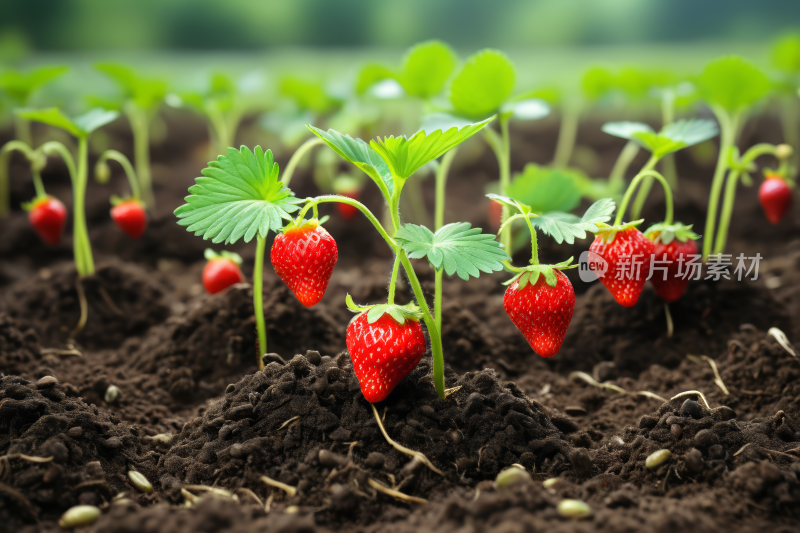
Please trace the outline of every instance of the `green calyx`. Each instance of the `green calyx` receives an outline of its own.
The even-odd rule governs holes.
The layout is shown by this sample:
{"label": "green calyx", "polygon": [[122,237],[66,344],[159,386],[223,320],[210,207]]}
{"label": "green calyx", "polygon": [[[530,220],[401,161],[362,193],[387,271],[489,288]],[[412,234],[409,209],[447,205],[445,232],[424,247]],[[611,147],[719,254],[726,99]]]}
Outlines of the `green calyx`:
{"label": "green calyx", "polygon": [[142,205],[142,202],[136,198],[132,196],[128,196],[122,197],[112,194],[109,199],[112,206],[116,206],[124,203],[135,202]]}
{"label": "green calyx", "polygon": [[602,241],[604,244],[608,244],[614,241],[617,233],[634,227],[642,223],[645,219],[641,219],[617,225],[608,225],[604,223],[596,223],[598,230],[594,233],[598,236],[602,237]]}
{"label": "green calyx", "polygon": [[666,224],[662,222],[653,225],[644,232],[645,237],[654,242],[666,245],[676,239],[680,242],[684,243],[690,240],[699,240],[701,236],[692,231],[692,225],[688,225],[678,222],[671,224]]}
{"label": "green calyx", "polygon": [[224,259],[230,260],[238,265],[242,264],[243,260],[240,255],[236,253],[223,250],[219,253],[215,252],[212,248],[207,248],[204,252],[205,259],[209,261],[213,260]]}
{"label": "green calyx", "polygon": [[313,230],[321,224],[320,220],[316,218],[308,219],[303,218],[299,219],[293,219],[285,226],[279,232],[285,233],[291,230],[298,229],[304,229]]}
{"label": "green calyx", "polygon": [[413,302],[405,305],[389,304],[383,304],[363,306],[359,306],[355,304],[349,293],[346,298],[346,304],[348,309],[356,313],[367,313],[367,319],[370,324],[374,323],[382,316],[387,313],[399,324],[404,324],[406,319],[419,322],[418,321],[423,318],[423,313],[419,307]]}
{"label": "green calyx", "polygon": [[528,284],[535,285],[542,274],[546,283],[552,287],[556,287],[557,281],[556,270],[562,270],[576,268],[577,264],[572,265],[573,257],[568,258],[570,259],[554,265],[532,265],[519,269],[519,273],[511,279],[503,284],[508,285],[519,279],[518,290],[524,289]]}
{"label": "green calyx", "polygon": [[24,202],[20,204],[21,208],[28,213],[38,206],[48,201],[53,197],[49,195],[45,194],[46,195],[38,195],[29,202]]}

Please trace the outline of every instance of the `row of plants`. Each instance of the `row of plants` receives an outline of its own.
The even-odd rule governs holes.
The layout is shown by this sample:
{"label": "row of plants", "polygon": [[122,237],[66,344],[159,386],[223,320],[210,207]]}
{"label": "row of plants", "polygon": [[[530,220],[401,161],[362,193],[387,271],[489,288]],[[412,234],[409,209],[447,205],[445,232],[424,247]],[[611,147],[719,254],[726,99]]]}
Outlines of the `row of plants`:
{"label": "row of plants", "polygon": [[[377,136],[368,142],[333,129],[308,126],[312,138],[299,145],[281,174],[271,150],[231,147],[236,126],[247,109],[227,77],[215,76],[209,94],[168,95],[165,83],[138,77],[131,69],[114,64],[97,66],[126,91],[121,104],[95,108],[73,119],[57,108],[16,110],[19,124],[38,122],[62,129],[77,139],[77,158],[58,140],[36,146],[19,138],[2,147],[2,190],[8,191],[6,172],[10,151],[20,151],[29,162],[37,197],[27,205],[32,225],[48,244],[59,241],[67,208],[46,193],[40,176],[49,155],[57,154],[65,161],[73,186],[73,247],[78,280],[95,272],[83,204],[88,183],[90,134],[125,113],[134,134],[134,164],[118,151],[104,151],[96,162],[95,177],[102,183],[110,178],[109,160],[118,161],[129,179],[131,196],[112,199],[111,216],[130,237],[137,238],[145,231],[148,210],[154,209],[147,136],[161,101],[194,106],[208,117],[213,144],[225,152],[205,168],[176,214],[182,227],[217,244],[256,240],[253,299],[258,335],[258,364],[268,349],[262,302],[264,259],[269,232],[277,233],[269,256],[276,272],[304,306],[315,306],[323,297],[339,255],[335,240],[323,227],[318,206],[329,202],[346,207],[342,215],[364,214],[395,255],[385,302],[360,305],[348,297],[346,304],[357,315],[347,328],[347,345],[365,397],[372,402],[382,401],[400,380],[415,368],[428,347],[420,322],[425,322],[433,360],[433,379],[439,397],[444,397],[444,349],[441,336],[444,274],[468,278],[505,269],[512,276],[503,301],[507,314],[539,355],[549,358],[559,351],[575,307],[574,289],[562,270],[576,267],[571,258],[551,266],[539,263],[537,231],[561,243],[596,235],[588,251],[601,259],[613,275],[597,274],[620,305],[634,306],[657,260],[664,276],[650,278],[665,303],[679,300],[689,281],[679,268],[695,255],[699,238],[689,225],[673,220],[672,191],[678,180],[655,169],[677,151],[720,136],[718,160],[712,181],[702,248],[702,260],[724,252],[739,180],[751,185],[756,159],[769,154],[778,160],[777,169],[767,169],[759,195],[770,223],[778,223],[791,204],[793,149],[788,145],[758,144],[740,152],[736,142],[750,110],[769,95],[772,85],[767,77],[748,61],[734,56],[713,60],[693,81],[691,90],[674,77],[638,74],[645,93],[657,92],[666,110],[659,131],[642,122],[609,122],[602,131],[629,140],[609,178],[592,179],[566,166],[574,137],[567,107],[562,108],[562,129],[552,165],[530,165],[512,181],[510,122],[543,118],[551,111],[542,91],[515,94],[515,66],[503,52],[489,49],[472,54],[460,67],[452,50],[436,40],[412,47],[399,69],[369,64],[359,74],[357,89],[381,96],[403,94],[420,102],[420,114],[404,117],[417,132],[409,136]],[[460,144],[479,135],[496,155],[499,171],[495,191],[486,195],[501,207],[496,236],[464,222],[445,223],[446,183]],[[378,217],[357,199],[358,189],[300,199],[288,187],[302,158],[316,145],[326,145],[355,168],[347,176],[351,183],[375,182],[386,204]],[[243,280],[238,255],[208,250],[203,282],[211,294]],[[616,78],[595,68],[584,77],[584,93],[600,95],[631,84],[632,73],[624,69]],[[641,210],[655,180],[663,187],[667,211],[663,220],[641,233]],[[284,94],[302,95],[302,105],[323,115],[333,108],[324,94],[295,79],[285,82]],[[674,106],[681,99],[703,101],[717,119],[674,119]],[[410,223],[429,219],[419,189],[421,173],[435,175],[434,223]],[[433,307],[427,300],[412,263],[412,259],[426,259],[434,272]],[[640,148],[652,154],[626,188],[624,175]],[[401,266],[415,299],[402,305],[394,300]],[[526,266],[514,266],[511,258],[529,237],[532,253]],[[595,201],[581,216],[571,213],[585,197]],[[636,258],[641,262],[637,273],[617,275]],[[355,120],[349,130],[357,135],[368,126]],[[84,301],[76,335],[87,319]],[[321,193],[335,192],[335,187],[319,186]],[[624,221],[629,203],[632,217]]]}

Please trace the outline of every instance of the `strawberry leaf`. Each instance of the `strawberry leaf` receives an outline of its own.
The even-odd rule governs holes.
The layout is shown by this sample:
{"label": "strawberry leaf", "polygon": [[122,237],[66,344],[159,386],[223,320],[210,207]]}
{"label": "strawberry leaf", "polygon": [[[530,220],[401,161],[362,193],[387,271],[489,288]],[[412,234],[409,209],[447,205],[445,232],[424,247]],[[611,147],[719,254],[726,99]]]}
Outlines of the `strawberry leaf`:
{"label": "strawberry leaf", "polygon": [[738,56],[728,56],[711,61],[705,68],[702,74],[695,80],[700,96],[708,103],[722,108],[730,113],[734,113],[744,110],[765,96],[770,89],[770,82],[766,75],[750,62]]}
{"label": "strawberry leaf", "polygon": [[509,97],[514,87],[515,81],[515,70],[514,66],[505,54],[497,50],[487,49],[473,54],[467,61],[456,75],[451,85],[449,98],[452,105],[457,114],[475,118],[482,118],[496,113]]}
{"label": "strawberry leaf", "polygon": [[449,275],[456,273],[464,280],[468,280],[470,275],[477,278],[481,272],[489,273],[503,269],[502,262],[510,259],[494,235],[481,233],[481,228],[471,228],[471,224],[465,222],[448,224],[439,229],[435,234],[425,227],[412,224],[405,224],[395,233],[395,238],[410,258],[418,259],[425,257],[438,270],[443,269]]}
{"label": "strawberry leaf", "polygon": [[597,223],[609,221],[616,207],[612,198],[606,198],[597,201],[589,207],[583,216],[579,218],[571,213],[558,212],[546,213],[531,219],[533,226],[555,239],[558,244],[564,241],[570,244],[574,243],[574,238],[586,238],[586,232],[598,232]]}
{"label": "strawberry leaf", "polygon": [[135,71],[128,66],[116,63],[97,63],[94,68],[112,79],[121,89],[125,98],[131,99],[141,108],[147,110],[154,110],[164,99],[167,92],[167,85],[165,81],[157,79],[147,79],[139,77]]}
{"label": "strawberry leaf", "polygon": [[405,90],[409,95],[421,98],[429,98],[439,94],[456,66],[456,56],[450,47],[441,41],[434,40],[416,44],[408,51],[403,60],[402,73],[399,80]]}
{"label": "strawberry leaf", "polygon": [[95,108],[84,114],[73,119],[71,119],[65,115],[56,107],[45,109],[23,109],[16,111],[19,115],[30,120],[43,123],[48,125],[62,129],[76,137],[82,137],[87,136],[95,130],[115,120],[120,114],[116,111],[111,111],[100,108]]}
{"label": "strawberry leaf", "polygon": [[581,192],[574,177],[567,171],[549,167],[544,167],[531,163],[525,166],[522,173],[516,175],[507,188],[507,195],[521,203],[530,206],[532,212],[539,214],[556,211],[568,212],[575,208],[581,201]]}
{"label": "strawberry leaf", "polygon": [[276,232],[282,228],[284,219],[291,220],[290,214],[300,208],[296,205],[304,201],[294,197],[292,192],[278,180],[279,169],[270,150],[265,153],[259,146],[253,151],[243,145],[240,151],[230,147],[226,156],[220,156],[201,171],[204,176],[196,178],[196,184],[189,188],[191,195],[185,198],[187,203],[177,208],[175,214],[179,219],[178,224],[215,243],[233,243],[242,238],[248,243],[256,234],[265,239],[271,229]]}
{"label": "strawberry leaf", "polygon": [[525,98],[504,104],[501,108],[501,113],[512,117],[519,120],[538,120],[550,114],[550,107],[545,101],[538,98]]}
{"label": "strawberry leaf", "polygon": [[659,158],[665,155],[699,143],[712,138],[719,133],[718,125],[713,121],[702,119],[693,119],[687,120],[683,119],[666,125],[659,133],[654,132],[647,124],[634,122],[614,122],[603,124],[602,131],[611,135],[635,141]]}
{"label": "strawberry leaf", "polygon": [[434,160],[483,129],[495,117],[493,116],[488,119],[459,128],[455,127],[450,128],[445,131],[438,129],[429,133],[424,130],[420,130],[410,138],[403,136],[396,137],[390,136],[370,141],[370,145],[379,156],[385,161],[393,176],[402,179],[407,179],[423,166],[429,162]]}
{"label": "strawberry leaf", "polygon": [[0,74],[0,89],[18,105],[22,106],[27,105],[30,97],[37,89],[66,72],[68,67],[42,67],[28,73],[24,73],[12,70],[8,70]]}
{"label": "strawberry leaf", "polygon": [[342,157],[353,164],[365,173],[377,184],[384,196],[388,201],[394,192],[394,185],[392,175],[387,164],[369,144],[358,138],[354,139],[348,135],[340,133],[331,129],[326,132],[308,124],[309,129]]}

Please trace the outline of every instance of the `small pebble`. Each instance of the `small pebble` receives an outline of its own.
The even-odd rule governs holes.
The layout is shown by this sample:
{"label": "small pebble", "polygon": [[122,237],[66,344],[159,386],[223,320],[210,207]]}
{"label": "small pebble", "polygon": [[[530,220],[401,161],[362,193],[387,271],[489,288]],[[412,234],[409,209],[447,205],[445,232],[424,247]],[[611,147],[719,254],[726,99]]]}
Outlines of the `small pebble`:
{"label": "small pebble", "polygon": [[141,492],[149,494],[153,492],[152,484],[148,481],[146,477],[140,473],[132,470],[128,472],[128,477],[135,488]]}
{"label": "small pebble", "polygon": [[67,436],[77,439],[82,437],[83,433],[83,428],[79,426],[78,426],[70,428],[67,432]]}
{"label": "small pebble", "polygon": [[322,358],[319,352],[315,350],[308,350],[305,355],[305,358],[313,365],[318,366],[321,362]]}
{"label": "small pebble", "polygon": [[542,485],[546,488],[550,488],[552,487],[559,482],[559,478],[550,478],[542,482]]}
{"label": "small pebble", "polygon": [[708,447],[718,443],[718,437],[709,429],[704,429],[696,433],[693,443],[697,447]]}
{"label": "small pebble", "polygon": [[684,461],[687,468],[691,473],[698,474],[704,470],[705,466],[702,456],[701,452],[695,448],[691,448],[684,456]]}
{"label": "small pebble", "polygon": [[681,426],[677,424],[672,424],[670,428],[670,432],[672,436],[675,440],[679,440],[682,436],[683,432],[683,430]]}
{"label": "small pebble", "polygon": [[682,405],[681,410],[682,413],[695,419],[702,418],[703,414],[703,409],[701,405],[697,402],[688,398]]}
{"label": "small pebble", "polygon": [[575,417],[584,416],[588,413],[585,409],[579,406],[568,406],[563,410],[567,415]]}
{"label": "small pebble", "polygon": [[651,454],[646,458],[645,465],[648,469],[652,470],[656,469],[665,463],[670,459],[672,455],[670,450],[666,449],[661,449]]}
{"label": "small pebble", "polygon": [[532,482],[532,478],[528,472],[516,466],[511,467],[503,470],[496,476],[495,485],[499,488],[508,488],[519,485]]}
{"label": "small pebble", "polygon": [[448,430],[446,434],[448,439],[452,444],[457,445],[463,441],[463,437],[462,433],[458,430]]}
{"label": "small pebble", "polygon": [[265,366],[272,362],[275,362],[285,366],[287,363],[279,354],[275,353],[270,353],[263,355],[262,360]]}
{"label": "small pebble", "polygon": [[320,464],[328,468],[334,468],[342,466],[347,463],[347,459],[343,456],[325,449],[321,449],[319,452],[318,457]]}
{"label": "small pebble", "polygon": [[711,410],[711,416],[717,420],[726,421],[731,420],[736,418],[736,413],[729,407],[725,406],[721,406]]}
{"label": "small pebble", "polygon": [[53,387],[59,382],[56,378],[52,376],[45,376],[37,381],[35,385],[37,389],[48,389]]}
{"label": "small pebble", "polygon": [[370,452],[364,464],[369,468],[374,469],[381,469],[384,465],[385,461],[385,457],[382,453],[376,452]]}
{"label": "small pebble", "polygon": [[58,522],[61,527],[65,529],[72,529],[78,527],[83,527],[91,525],[100,517],[100,509],[91,505],[79,505],[71,508],[62,515]]}
{"label": "small pebble", "polygon": [[592,515],[592,510],[587,504],[580,500],[570,499],[560,501],[557,507],[557,512],[562,516],[567,518],[578,519],[588,517]]}
{"label": "small pebble", "polygon": [[104,399],[107,404],[114,404],[121,400],[121,391],[117,386],[113,385],[109,385],[104,395]]}

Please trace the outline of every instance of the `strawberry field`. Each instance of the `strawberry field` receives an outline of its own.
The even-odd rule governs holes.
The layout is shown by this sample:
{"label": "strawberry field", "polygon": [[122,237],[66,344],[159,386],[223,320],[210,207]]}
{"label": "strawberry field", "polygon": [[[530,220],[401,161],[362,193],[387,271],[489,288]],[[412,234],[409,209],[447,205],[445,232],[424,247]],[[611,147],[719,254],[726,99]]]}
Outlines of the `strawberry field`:
{"label": "strawberry field", "polygon": [[269,76],[222,62],[210,73],[176,61],[168,67],[104,62],[0,70],[0,92],[8,115],[0,140],[0,530],[113,532],[388,531],[795,531],[800,517],[800,358],[800,215],[792,204],[798,160],[800,36],[775,41],[767,61],[715,55],[665,68],[596,64],[553,80],[529,78],[527,58],[491,48],[459,54],[442,41],[426,41],[394,56],[313,61]]}

